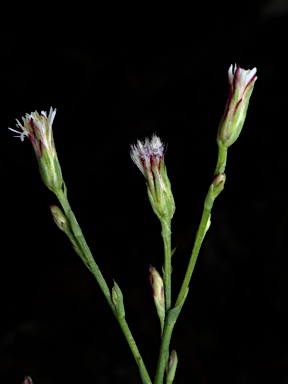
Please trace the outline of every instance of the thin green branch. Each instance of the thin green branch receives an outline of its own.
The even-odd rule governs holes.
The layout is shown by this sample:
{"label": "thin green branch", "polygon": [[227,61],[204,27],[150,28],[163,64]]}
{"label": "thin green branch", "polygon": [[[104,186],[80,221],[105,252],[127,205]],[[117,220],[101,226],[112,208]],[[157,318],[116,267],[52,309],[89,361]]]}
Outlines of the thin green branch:
{"label": "thin green branch", "polygon": [[227,148],[221,145],[218,145],[218,157],[214,177],[212,184],[211,184],[204,203],[204,207],[201,219],[194,244],[192,252],[184,279],[175,305],[177,306],[181,302],[190,283],[191,278],[193,273],[200,249],[206,233],[209,227],[210,223],[210,218],[211,212],[213,205],[215,199],[224,188],[225,179],[225,175],[224,173],[226,165],[227,157]]}
{"label": "thin green branch", "polygon": [[112,302],[109,288],[97,264],[94,259],[89,247],[85,239],[81,229],[77,221],[68,201],[66,194],[61,191],[56,194],[63,209],[67,218],[70,222],[71,228],[78,243],[80,248],[85,256],[88,265],[91,272],[96,279],[109,305],[114,313],[114,307]]}
{"label": "thin green branch", "polygon": [[164,376],[168,361],[169,355],[169,347],[172,334],[175,324],[180,313],[188,293],[188,288],[179,305],[170,310],[165,319],[165,323],[160,349],[158,362],[157,367],[154,384],[163,384]]}
{"label": "thin green branch", "polygon": [[61,205],[70,224],[73,233],[77,242],[78,247],[80,251],[80,256],[84,254],[84,258],[81,257],[97,281],[105,297],[117,320],[122,330],[137,364],[143,384],[150,384],[152,383],[148,373],[135,341],[126,321],[125,317],[118,315],[112,300],[110,290],[97,264],[94,259],[89,247],[85,239],[81,229],[71,208],[67,196],[67,191],[64,184],[64,190],[59,191],[56,195]]}
{"label": "thin green branch", "polygon": [[164,286],[165,300],[165,304],[166,314],[171,308],[171,222],[170,220],[167,224],[167,221],[161,220],[162,230],[161,234],[162,234],[163,241],[164,245],[164,265],[163,278]]}
{"label": "thin green branch", "polygon": [[128,343],[140,372],[141,379],[143,383],[144,384],[151,384],[152,382],[150,378],[142,358],[138,348],[134,339],[124,316],[121,318],[117,319],[122,330]]}
{"label": "thin green branch", "polygon": [[211,209],[207,209],[204,205],[204,209],[202,215],[202,216],[199,227],[197,232],[195,241],[192,252],[183,282],[177,299],[176,302],[175,306],[179,305],[186,291],[189,286],[192,275],[202,243],[205,236],[207,225],[209,221]]}

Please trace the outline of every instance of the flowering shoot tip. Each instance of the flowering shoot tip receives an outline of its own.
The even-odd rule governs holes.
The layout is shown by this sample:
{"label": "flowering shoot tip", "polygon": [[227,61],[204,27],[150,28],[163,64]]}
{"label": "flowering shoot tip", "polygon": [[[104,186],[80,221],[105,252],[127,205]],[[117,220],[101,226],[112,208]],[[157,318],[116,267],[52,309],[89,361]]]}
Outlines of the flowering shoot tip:
{"label": "flowering shoot tip", "polygon": [[29,113],[26,113],[24,118],[22,116],[23,123],[21,123],[16,118],[16,127],[20,130],[10,128],[8,129],[18,134],[17,138],[19,138],[23,142],[26,135],[32,144],[37,158],[41,175],[44,182],[48,188],[54,192],[62,188],[63,180],[60,166],[54,144],[52,125],[57,111],[51,107],[49,113],[48,117],[46,111],[41,111],[40,115],[37,111]]}
{"label": "flowering shoot tip", "polygon": [[169,181],[165,164],[164,159],[165,145],[159,137],[154,133],[150,139],[147,138],[143,141],[138,140],[136,144],[132,144],[131,147],[130,154],[131,158],[140,170],[146,179],[148,196],[154,211],[159,218],[171,220],[175,211],[175,206],[174,199],[172,194],[170,181]]}
{"label": "flowering shoot tip", "polygon": [[228,71],[229,93],[224,113],[218,129],[218,134],[217,139],[218,145],[223,145],[227,148],[235,142],[240,134],[245,121],[250,98],[252,93],[257,76],[256,75],[257,70],[255,67],[251,70],[245,70],[235,64],[229,67]]}

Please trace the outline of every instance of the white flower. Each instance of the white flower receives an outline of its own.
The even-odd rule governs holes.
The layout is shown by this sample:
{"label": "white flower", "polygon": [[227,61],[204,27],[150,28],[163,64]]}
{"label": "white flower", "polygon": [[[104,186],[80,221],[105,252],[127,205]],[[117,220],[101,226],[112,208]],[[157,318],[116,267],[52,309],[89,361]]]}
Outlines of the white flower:
{"label": "white flower", "polygon": [[236,86],[239,87],[240,98],[242,97],[248,85],[254,80],[257,70],[255,66],[252,70],[245,70],[234,64],[234,68],[232,64],[230,65],[228,72],[228,80],[233,92],[235,91]]}

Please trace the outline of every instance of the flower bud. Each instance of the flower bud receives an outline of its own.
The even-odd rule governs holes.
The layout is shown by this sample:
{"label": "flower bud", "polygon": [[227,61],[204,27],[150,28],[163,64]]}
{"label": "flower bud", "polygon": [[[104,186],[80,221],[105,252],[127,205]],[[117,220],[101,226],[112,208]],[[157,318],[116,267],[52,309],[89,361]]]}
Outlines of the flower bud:
{"label": "flower bud", "polygon": [[218,175],[214,176],[211,186],[212,186],[213,199],[214,199],[221,193],[224,188],[225,183],[226,179],[226,177],[225,173],[219,173]]}
{"label": "flower bud", "polygon": [[19,137],[22,142],[25,136],[27,136],[31,142],[35,152],[39,166],[40,173],[43,181],[48,188],[54,193],[58,191],[62,188],[63,182],[62,174],[54,143],[52,126],[56,113],[56,108],[54,111],[51,106],[48,117],[46,112],[42,110],[41,115],[36,111],[22,117],[23,125],[16,119],[17,123],[17,127],[22,130],[20,131],[10,128],[10,130],[19,134],[20,135],[14,137]]}
{"label": "flower bud", "polygon": [[66,216],[58,206],[54,205],[50,205],[50,209],[53,217],[53,219],[58,228],[66,234],[70,240],[76,253],[79,255],[87,267],[89,268],[89,264],[84,252],[83,251],[71,227],[69,219]]}
{"label": "flower bud", "polygon": [[[225,173],[220,173],[214,177],[212,182],[209,188],[207,195],[205,199],[204,205],[207,209],[211,210],[215,199],[221,193],[224,188],[226,177]],[[206,231],[206,233],[209,228],[209,226]]]}
{"label": "flower bud", "polygon": [[225,111],[219,126],[217,139],[218,145],[223,145],[228,148],[230,146],[236,141],[242,129],[245,120],[250,98],[257,78],[256,73],[257,69],[255,67],[251,70],[245,70],[235,65],[236,66],[231,65],[228,71],[229,93]]}
{"label": "flower bud", "polygon": [[168,178],[164,158],[164,145],[159,138],[154,134],[150,141],[147,137],[144,142],[138,140],[136,145],[131,145],[131,150],[130,154],[132,159],[137,166],[146,178],[148,196],[153,209],[159,219],[171,220],[175,211],[175,205],[170,182]]}
{"label": "flower bud", "polygon": [[66,233],[68,232],[66,231],[71,231],[69,223],[66,217],[59,207],[55,205],[50,205],[50,208],[54,221],[60,230],[65,232]]}
{"label": "flower bud", "polygon": [[174,380],[175,375],[178,362],[178,357],[176,351],[177,350],[172,350],[169,360],[168,364],[167,375],[166,383],[168,384],[172,384]]}
{"label": "flower bud", "polygon": [[163,280],[159,273],[158,272],[155,267],[151,266],[150,265],[149,272],[149,278],[155,305],[160,322],[161,328],[161,334],[162,334],[164,326],[165,314],[165,306],[164,291],[164,287]]}
{"label": "flower bud", "polygon": [[120,318],[124,318],[125,316],[125,311],[124,306],[123,295],[118,285],[114,280],[114,285],[112,288],[112,292],[111,296],[113,305],[114,305],[115,311],[116,314],[118,319]]}

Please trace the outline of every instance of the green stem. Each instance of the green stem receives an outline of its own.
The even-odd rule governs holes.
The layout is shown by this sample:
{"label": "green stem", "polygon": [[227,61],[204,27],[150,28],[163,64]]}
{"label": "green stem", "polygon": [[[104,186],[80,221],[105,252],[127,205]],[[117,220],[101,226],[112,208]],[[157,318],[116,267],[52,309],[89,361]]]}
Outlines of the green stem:
{"label": "green stem", "polygon": [[142,358],[135,341],[130,330],[125,318],[126,317],[122,317],[117,319],[122,330],[128,343],[133,355],[137,365],[139,369],[140,374],[143,384],[151,384],[152,382],[150,378]]}
{"label": "green stem", "polygon": [[104,278],[98,266],[95,261],[74,214],[70,206],[66,193],[66,189],[64,186],[64,193],[61,189],[56,195],[70,223],[71,228],[81,251],[90,270],[96,279],[104,295],[116,318],[123,332],[138,366],[143,384],[150,384],[152,383],[141,356],[135,341],[130,330],[126,321],[125,316],[121,318],[117,316],[114,305],[112,301],[110,291]]}
{"label": "green stem", "polygon": [[166,368],[169,356],[169,347],[172,334],[175,323],[169,323],[165,320],[165,324],[160,348],[159,357],[156,374],[154,384],[163,384],[165,370]]}
{"label": "green stem", "polygon": [[157,367],[154,384],[163,384],[163,380],[169,357],[169,347],[172,334],[175,324],[180,313],[188,293],[188,288],[182,299],[179,305],[170,310],[165,319],[165,323],[160,349],[158,362]]}
{"label": "green stem", "polygon": [[218,157],[215,171],[214,175],[218,175],[220,173],[224,173],[225,171],[227,160],[227,154],[228,148],[224,146],[223,145],[220,141],[218,144]]}
{"label": "green stem", "polygon": [[[175,305],[177,306],[181,302],[190,283],[191,278],[193,273],[200,249],[204,238],[207,231],[207,227],[210,217],[211,212],[215,198],[213,195],[213,188],[210,187],[205,200],[204,207],[201,219],[194,244],[192,252],[184,279]],[[227,159],[227,148],[220,144],[219,142],[218,147],[218,156],[217,163],[215,171],[214,176],[216,176],[220,173],[224,173],[226,165]]]}
{"label": "green stem", "polygon": [[66,194],[61,189],[56,195],[65,213],[65,214],[69,221],[73,232],[78,243],[87,261],[90,270],[96,279],[107,301],[113,312],[114,312],[114,306],[112,302],[109,288],[100,270],[93,257],[89,247],[85,239],[81,229],[77,221],[68,201]]}
{"label": "green stem", "polygon": [[185,294],[189,285],[192,275],[202,243],[205,236],[207,226],[210,216],[212,205],[210,209],[204,206],[204,210],[203,211],[202,216],[199,227],[197,232],[196,237],[191,256],[189,262],[188,267],[178,296],[175,306],[179,305]]}
{"label": "green stem", "polygon": [[166,313],[171,309],[171,221],[167,222],[161,220],[162,230],[162,235],[164,246],[164,273],[163,277],[164,283],[165,301],[165,305]]}

